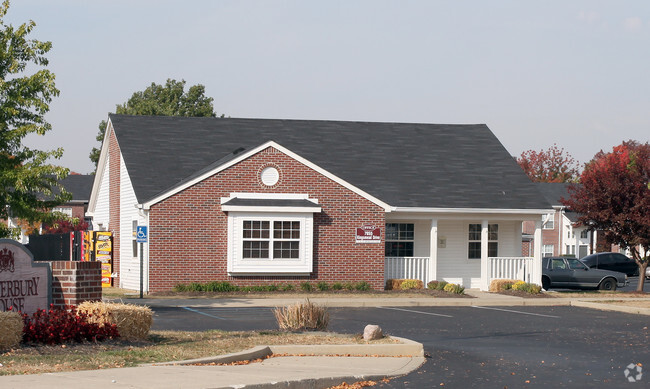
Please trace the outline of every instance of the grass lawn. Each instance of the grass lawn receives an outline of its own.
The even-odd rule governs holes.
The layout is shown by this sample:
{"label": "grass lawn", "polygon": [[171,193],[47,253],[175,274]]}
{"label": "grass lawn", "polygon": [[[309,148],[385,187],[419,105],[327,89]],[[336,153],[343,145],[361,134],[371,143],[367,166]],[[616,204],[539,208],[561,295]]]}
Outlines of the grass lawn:
{"label": "grass lawn", "polygon": [[[28,346],[22,345],[17,349],[0,353],[0,375],[33,374],[52,372],[114,368],[136,366],[140,364],[190,359],[219,355],[241,351],[258,345],[307,344],[367,344],[361,336],[320,333],[289,333],[276,331],[256,332],[227,332],[214,330],[203,332],[166,331],[151,331],[148,341],[130,342],[117,340],[95,343],[86,343],[45,346],[41,345]],[[395,341],[388,338],[370,343],[389,343]]]}

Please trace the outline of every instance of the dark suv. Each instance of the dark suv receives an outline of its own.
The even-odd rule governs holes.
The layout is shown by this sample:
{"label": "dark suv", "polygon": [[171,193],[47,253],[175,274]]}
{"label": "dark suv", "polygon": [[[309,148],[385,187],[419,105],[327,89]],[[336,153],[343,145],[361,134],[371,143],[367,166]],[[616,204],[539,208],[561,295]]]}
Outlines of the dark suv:
{"label": "dark suv", "polygon": [[584,263],[591,268],[616,271],[624,273],[629,276],[634,276],[638,275],[639,270],[638,266],[634,260],[620,253],[606,252],[601,253],[597,253],[586,256],[580,259]]}

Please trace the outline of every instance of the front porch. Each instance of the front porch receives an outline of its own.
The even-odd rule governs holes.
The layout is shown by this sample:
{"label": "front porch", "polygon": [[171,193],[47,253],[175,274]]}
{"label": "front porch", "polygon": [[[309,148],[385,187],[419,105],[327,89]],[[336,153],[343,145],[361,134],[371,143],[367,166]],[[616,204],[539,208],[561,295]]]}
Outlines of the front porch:
{"label": "front porch", "polygon": [[532,257],[522,257],[522,220],[536,218],[537,215],[454,215],[455,217],[426,218],[422,216],[410,219],[393,217],[386,221],[386,246],[384,266],[385,280],[406,278],[422,280],[425,285],[429,282],[435,280],[459,284],[465,287],[487,291],[492,280],[497,279],[517,279],[541,285],[542,254],[541,249],[541,214],[538,218],[534,235],[535,251]]}

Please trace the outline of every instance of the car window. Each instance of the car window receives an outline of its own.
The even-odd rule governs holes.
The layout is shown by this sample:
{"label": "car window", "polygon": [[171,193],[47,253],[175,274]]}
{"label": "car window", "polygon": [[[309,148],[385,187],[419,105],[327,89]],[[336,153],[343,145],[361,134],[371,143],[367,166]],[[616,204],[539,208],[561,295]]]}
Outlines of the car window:
{"label": "car window", "polygon": [[586,266],[581,262],[577,259],[567,259],[567,262],[570,269],[575,270],[581,270],[586,268]]}
{"label": "car window", "polygon": [[610,254],[603,254],[599,256],[598,260],[598,264],[601,265],[609,265],[615,263],[615,258]]}
{"label": "car window", "polygon": [[629,262],[633,260],[622,254],[611,254],[613,262],[618,263],[622,263],[624,264]]}
{"label": "car window", "polygon": [[552,259],[552,269],[555,270],[566,269],[566,265],[563,259]]}

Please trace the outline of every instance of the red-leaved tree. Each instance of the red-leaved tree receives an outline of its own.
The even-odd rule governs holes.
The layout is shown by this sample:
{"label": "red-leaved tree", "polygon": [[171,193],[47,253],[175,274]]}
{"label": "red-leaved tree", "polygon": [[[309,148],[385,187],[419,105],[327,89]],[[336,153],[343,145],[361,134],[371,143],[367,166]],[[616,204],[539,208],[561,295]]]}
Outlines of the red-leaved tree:
{"label": "red-leaved tree", "polygon": [[43,234],[59,234],[72,232],[77,231],[86,231],[89,226],[87,222],[76,219],[61,219],[55,221],[50,224],[43,226]]}
{"label": "red-leaved tree", "polygon": [[547,150],[542,150],[538,151],[530,150],[523,152],[519,158],[517,158],[517,162],[524,171],[533,182],[576,182],[579,175],[579,166],[576,160],[562,148],[557,148],[559,147],[555,144]]}
{"label": "red-leaved tree", "polygon": [[563,205],[580,214],[579,222],[596,230],[602,230],[608,243],[615,244],[624,249],[629,249],[640,270],[639,284],[636,291],[643,292],[644,276],[650,256],[650,143],[643,144],[633,141],[627,141],[616,147],[609,154],[601,151],[586,166],[580,177],[581,186],[569,187],[570,199],[562,199]]}

